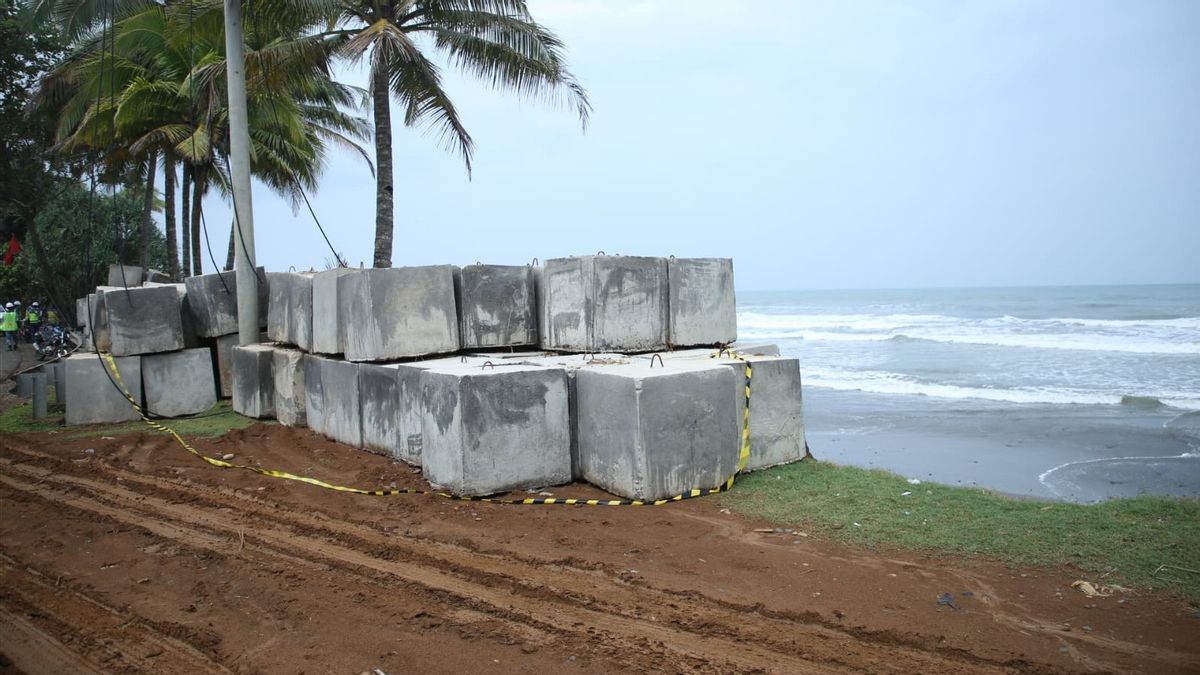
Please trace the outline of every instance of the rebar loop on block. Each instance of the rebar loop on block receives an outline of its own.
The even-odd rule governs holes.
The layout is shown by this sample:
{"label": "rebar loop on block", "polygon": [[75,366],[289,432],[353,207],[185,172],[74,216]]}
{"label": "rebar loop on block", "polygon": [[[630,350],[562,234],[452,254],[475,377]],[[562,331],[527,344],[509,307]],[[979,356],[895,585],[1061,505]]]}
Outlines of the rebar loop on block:
{"label": "rebar loop on block", "polygon": [[650,360],[650,366],[651,370],[654,366],[654,362],[656,358],[660,365],[665,369],[665,364],[663,361],[661,354],[653,354]]}

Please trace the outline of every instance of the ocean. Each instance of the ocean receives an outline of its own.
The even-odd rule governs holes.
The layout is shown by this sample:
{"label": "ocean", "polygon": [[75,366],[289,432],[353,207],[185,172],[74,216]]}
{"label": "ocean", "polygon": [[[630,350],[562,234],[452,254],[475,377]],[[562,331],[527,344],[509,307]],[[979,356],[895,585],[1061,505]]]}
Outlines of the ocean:
{"label": "ocean", "polygon": [[[808,436],[836,461],[901,470],[953,483],[974,484],[1016,494],[1086,501],[1144,493],[1200,495],[1200,285],[738,292],[738,330],[741,343],[775,343],[783,354],[800,359]],[[962,471],[949,471],[947,465],[969,463]]]}

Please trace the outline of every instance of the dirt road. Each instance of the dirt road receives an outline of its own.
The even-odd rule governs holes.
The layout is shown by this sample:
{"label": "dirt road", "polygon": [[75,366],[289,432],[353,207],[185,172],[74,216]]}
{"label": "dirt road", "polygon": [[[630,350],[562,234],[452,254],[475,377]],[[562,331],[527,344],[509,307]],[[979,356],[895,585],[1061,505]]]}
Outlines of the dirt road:
{"label": "dirt road", "polygon": [[[995,564],[849,549],[803,533],[758,532],[762,525],[726,512],[716,497],[655,508],[507,507],[416,497],[366,498],[204,465],[159,435],[59,441],[51,434],[0,439],[0,672],[306,673],[413,672],[807,672],[963,673],[1112,671],[1193,672],[1200,670],[1200,621],[1177,601],[1141,595],[1088,599],[1072,588],[1070,570],[1012,570]],[[210,454],[362,487],[422,486],[412,469],[295,429],[260,425],[197,445]],[[555,495],[601,495],[585,485],[551,489]]]}

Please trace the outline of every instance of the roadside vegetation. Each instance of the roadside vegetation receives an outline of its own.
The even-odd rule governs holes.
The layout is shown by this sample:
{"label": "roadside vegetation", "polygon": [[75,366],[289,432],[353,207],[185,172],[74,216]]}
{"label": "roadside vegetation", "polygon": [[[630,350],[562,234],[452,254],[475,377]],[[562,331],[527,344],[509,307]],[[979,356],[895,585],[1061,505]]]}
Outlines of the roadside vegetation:
{"label": "roadside vegetation", "polygon": [[807,460],[742,476],[733,490],[722,501],[731,510],[803,532],[867,547],[985,557],[1018,567],[1071,567],[1079,570],[1079,578],[1093,583],[1162,590],[1200,604],[1200,499],[1143,496],[1088,505],[1014,498],[975,488],[962,488],[924,482],[916,485],[893,473]]}

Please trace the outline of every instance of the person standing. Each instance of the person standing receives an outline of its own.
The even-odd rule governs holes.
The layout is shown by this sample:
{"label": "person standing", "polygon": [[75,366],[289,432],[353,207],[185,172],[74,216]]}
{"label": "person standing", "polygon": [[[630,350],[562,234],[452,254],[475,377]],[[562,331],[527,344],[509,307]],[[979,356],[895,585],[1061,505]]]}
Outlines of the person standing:
{"label": "person standing", "polygon": [[30,305],[26,312],[25,319],[27,341],[32,343],[36,334],[40,331],[42,322],[42,310],[38,302],[34,301]]}
{"label": "person standing", "polygon": [[4,306],[2,313],[0,311],[0,330],[4,335],[6,350],[12,351],[17,349],[17,341],[18,319],[14,304],[10,302]]}

